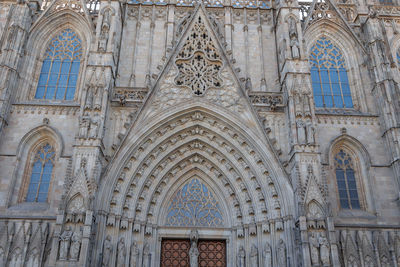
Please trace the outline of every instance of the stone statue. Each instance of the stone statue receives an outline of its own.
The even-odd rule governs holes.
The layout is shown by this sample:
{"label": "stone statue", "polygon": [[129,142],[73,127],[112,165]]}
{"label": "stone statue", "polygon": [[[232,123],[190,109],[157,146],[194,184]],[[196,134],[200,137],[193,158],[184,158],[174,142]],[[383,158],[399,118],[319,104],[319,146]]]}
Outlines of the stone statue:
{"label": "stone statue", "polygon": [[[102,90],[101,86],[98,86],[96,92],[94,100],[94,103],[93,108],[97,110],[100,110],[102,105],[103,90]],[[105,73],[101,74],[104,75],[104,74]]]}
{"label": "stone statue", "polygon": [[311,233],[311,235],[309,239],[310,248],[311,260],[313,266],[319,266],[319,243],[317,238],[315,234],[316,233]]}
{"label": "stone statue", "polygon": [[72,234],[71,242],[70,255],[70,260],[77,260],[79,259],[79,255],[81,244],[82,234],[81,236],[81,231],[77,231]]}
{"label": "stone statue", "polygon": [[111,236],[109,235],[108,234],[104,242],[103,249],[102,267],[109,267],[110,265],[110,263],[112,252]]}
{"label": "stone statue", "polygon": [[118,243],[117,248],[117,267],[125,267],[126,250],[125,245],[125,244],[123,236]]}
{"label": "stone statue", "polygon": [[249,78],[248,76],[245,82],[245,90],[247,91],[251,91],[252,89],[252,84],[250,76]]}
{"label": "stone statue", "polygon": [[150,247],[148,243],[147,242],[144,246],[143,251],[143,262],[142,267],[150,267],[150,260],[151,258]]}
{"label": "stone statue", "polygon": [[69,226],[67,226],[64,231],[59,237],[60,241],[59,259],[62,260],[67,260],[68,254],[69,249],[70,245],[71,238],[73,233],[72,234],[71,227]]}
{"label": "stone statue", "polygon": [[264,256],[263,254],[264,260],[264,267],[271,267],[272,265],[272,261],[271,248],[267,241],[264,247]]}
{"label": "stone statue", "polygon": [[314,144],[315,142],[315,128],[310,120],[309,119],[306,123],[306,130],[307,140],[307,144]]}
{"label": "stone statue", "polygon": [[245,251],[243,246],[241,245],[239,248],[238,254],[237,257],[237,267],[245,267]]}
{"label": "stone statue", "polygon": [[291,16],[288,20],[289,32],[289,36],[291,40],[294,36],[297,40],[298,36],[298,35],[296,23],[295,19],[292,17]]}
{"label": "stone statue", "polygon": [[135,241],[134,240],[131,246],[130,259],[130,267],[137,267],[137,260],[139,255],[139,251],[137,247],[137,245]]}
{"label": "stone statue", "polygon": [[91,109],[93,105],[93,97],[94,99],[93,93],[94,89],[93,85],[88,85],[87,90],[86,100],[85,105],[85,109]]}
{"label": "stone statue", "polygon": [[298,144],[305,144],[306,142],[305,124],[302,119],[298,119],[297,121],[296,119],[297,133]]}
{"label": "stone statue", "polygon": [[199,252],[197,246],[197,244],[195,240],[192,240],[191,245],[189,252],[190,263],[190,267],[198,267],[198,260]]}
{"label": "stone statue", "polygon": [[254,243],[251,247],[250,258],[250,265],[253,267],[258,267],[258,250],[255,244]]}
{"label": "stone statue", "polygon": [[279,267],[287,267],[286,249],[286,246],[283,240],[280,240],[280,242],[278,248],[278,259]]}
{"label": "stone statue", "polygon": [[297,38],[293,36],[294,37],[291,37],[290,42],[291,52],[292,54],[292,58],[296,59],[300,58],[300,54],[299,43]]}
{"label": "stone statue", "polygon": [[88,136],[88,130],[90,121],[89,117],[85,116],[82,116],[79,123],[80,128],[79,129],[79,138],[87,138]]}
{"label": "stone statue", "polygon": [[110,24],[110,10],[106,10],[103,15],[103,20],[102,24],[101,29],[99,40],[98,50],[101,52],[105,52],[107,49],[108,40],[109,36]]}
{"label": "stone statue", "polygon": [[97,138],[98,136],[99,126],[100,122],[99,115],[98,117],[97,113],[91,121],[89,133],[89,138]]}
{"label": "stone statue", "polygon": [[323,266],[330,266],[330,248],[329,243],[327,239],[324,235],[321,235],[319,238],[320,251],[320,255],[321,261]]}

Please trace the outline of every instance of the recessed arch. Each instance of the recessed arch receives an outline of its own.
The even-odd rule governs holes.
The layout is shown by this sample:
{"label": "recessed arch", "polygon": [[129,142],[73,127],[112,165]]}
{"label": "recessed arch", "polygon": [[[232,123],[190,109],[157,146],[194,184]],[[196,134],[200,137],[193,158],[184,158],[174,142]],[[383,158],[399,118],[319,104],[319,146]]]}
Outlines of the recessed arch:
{"label": "recessed arch", "polygon": [[50,14],[47,16],[39,18],[29,30],[30,35],[27,41],[26,48],[27,53],[26,57],[30,58],[20,71],[25,75],[21,75],[22,89],[17,93],[17,97],[21,100],[33,100],[34,98],[43,62],[47,48],[52,39],[66,29],[70,29],[75,32],[81,41],[82,51],[79,73],[76,85],[76,89],[73,101],[77,101],[80,99],[81,89],[84,83],[84,76],[86,65],[86,61],[90,45],[92,41],[92,26],[88,23],[84,17],[71,10],[66,9]]}
{"label": "recessed arch", "polygon": [[[356,179],[361,209],[370,213],[375,213],[374,198],[371,188],[373,187],[369,172],[371,161],[369,154],[364,145],[355,138],[346,134],[342,134],[331,141],[330,145],[327,149],[325,156],[330,167],[330,177],[336,178],[336,174],[334,170],[335,157],[340,151],[344,151],[351,157],[354,170],[356,173]],[[338,207],[333,207],[337,214],[339,211]],[[334,198],[338,200],[338,192]],[[338,190],[336,182],[331,182],[336,185],[336,190]]]}
{"label": "recessed arch", "polygon": [[[166,222],[168,215],[169,210],[168,207],[173,199],[178,190],[182,190],[182,186],[183,187],[194,180],[192,179],[197,179],[201,184],[206,186],[208,190],[212,193],[212,197],[218,202],[220,212],[221,212],[223,222],[219,227],[231,227],[232,223],[231,219],[233,214],[229,211],[228,204],[220,196],[224,195],[221,190],[219,186],[212,181],[206,174],[195,169],[186,173],[182,176],[173,184],[165,191],[168,192],[165,196],[164,201],[161,201],[162,205],[158,214],[158,218],[157,219],[158,225],[169,226]],[[187,225],[189,227],[196,225]]]}
{"label": "recessed arch", "polygon": [[[164,141],[170,139],[177,129],[188,128],[203,124],[204,128],[209,129],[214,128],[226,140],[234,138],[235,142],[235,146],[240,148],[240,151],[246,151],[250,156],[251,161],[257,166],[257,175],[261,176],[260,172],[264,170],[269,173],[271,179],[275,185],[279,195],[284,195],[287,190],[291,191],[291,187],[287,182],[287,177],[273,156],[264,154],[270,149],[265,148],[265,143],[250,129],[243,130],[243,125],[235,118],[230,115],[221,113],[221,108],[211,111],[197,105],[185,109],[179,112],[166,112],[162,114],[150,123],[146,127],[138,128],[127,137],[125,141],[135,145],[123,145],[116,155],[106,173],[105,183],[101,186],[100,191],[105,190],[99,203],[100,207],[111,200],[111,194],[110,190],[118,177],[129,164],[133,165],[131,158],[135,161],[141,162],[146,154]],[[293,201],[290,199],[281,199],[282,211],[284,215],[292,213],[287,209],[287,202]],[[201,119],[195,119],[196,115],[202,117]],[[120,164],[112,164],[117,161]],[[226,122],[227,118],[232,121]],[[131,168],[137,168],[137,164],[136,165]],[[108,210],[104,206],[103,210]]]}
{"label": "recessed arch", "polygon": [[359,67],[363,60],[360,56],[359,50],[364,50],[359,41],[355,39],[351,33],[340,25],[329,20],[321,20],[310,26],[306,31],[304,35],[304,39],[307,40],[306,47],[307,54],[310,51],[312,46],[322,37],[328,38],[333,44],[339,48],[343,56],[347,66],[347,72],[354,108],[354,109],[367,112],[368,110],[366,94],[363,88],[367,87],[360,78],[361,74]]}
{"label": "recessed arch", "polygon": [[32,153],[35,153],[40,145],[47,143],[54,147],[55,153],[55,166],[52,168],[57,168],[57,163],[59,159],[63,154],[64,150],[64,142],[62,136],[57,129],[45,124],[43,124],[32,129],[23,136],[16,150],[17,162],[14,170],[10,188],[8,194],[7,203],[7,207],[17,204],[23,193],[24,189],[23,187],[30,178],[30,161],[32,158]]}

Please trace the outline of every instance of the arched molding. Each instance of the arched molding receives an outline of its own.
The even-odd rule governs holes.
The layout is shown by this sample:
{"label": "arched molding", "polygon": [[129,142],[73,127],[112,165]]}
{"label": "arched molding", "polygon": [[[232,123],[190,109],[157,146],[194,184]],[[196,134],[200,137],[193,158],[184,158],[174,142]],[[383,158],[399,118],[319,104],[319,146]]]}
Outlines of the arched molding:
{"label": "arched molding", "polygon": [[14,205],[20,202],[26,190],[25,186],[29,183],[32,165],[33,155],[41,145],[47,142],[55,149],[55,163],[53,169],[53,173],[49,187],[48,202],[51,202],[52,191],[53,187],[52,187],[55,169],[59,166],[59,158],[63,155],[64,147],[64,142],[62,136],[58,131],[58,130],[46,124],[44,124],[34,128],[24,135],[18,145],[16,153],[16,164],[9,189],[7,201],[7,207]]}
{"label": "arched molding", "polygon": [[156,220],[158,225],[165,226],[165,222],[167,215],[169,205],[171,202],[173,197],[176,193],[181,188],[192,179],[195,177],[199,178],[200,182],[206,185],[207,187],[212,193],[214,197],[218,202],[220,206],[224,222],[224,227],[231,227],[233,223],[232,224],[232,219],[234,216],[228,207],[228,205],[222,196],[227,196],[221,189],[220,185],[216,184],[210,177],[203,172],[196,170],[198,169],[193,169],[183,174],[179,179],[177,179],[174,183],[170,183],[170,186],[165,190],[166,194],[164,196],[163,201],[160,201],[161,204],[159,208],[157,209],[155,214],[159,214],[158,215]]}
{"label": "arched molding", "polygon": [[56,103],[62,102],[59,100],[35,100],[34,97],[37,87],[38,80],[40,75],[41,69],[46,51],[52,39],[66,29],[71,29],[77,34],[81,41],[81,45],[83,50],[80,66],[79,74],[74,98],[73,102],[78,102],[81,96],[83,90],[86,65],[88,55],[93,37],[92,29],[84,17],[71,10],[66,9],[61,11],[53,13],[48,16],[42,17],[32,26],[29,32],[30,34],[27,42],[26,49],[27,53],[25,57],[25,63],[21,71],[25,75],[21,75],[21,77],[30,77],[21,79],[19,88],[25,88],[18,92],[18,99],[22,101],[27,100]]}
{"label": "arched molding", "polygon": [[[329,146],[325,152],[325,156],[330,167],[330,175],[327,177],[332,177],[332,184],[336,187],[334,198],[339,203],[338,196],[336,176],[334,165],[334,157],[341,149],[345,150],[352,158],[356,175],[357,188],[358,188],[360,204],[361,204],[361,209],[372,214],[374,214],[376,210],[374,198],[372,193],[373,183],[370,176],[371,159],[367,150],[364,145],[355,138],[346,134],[342,134],[331,141]],[[354,216],[360,216],[365,215],[356,210],[352,210]],[[334,208],[337,214],[339,211],[339,204],[335,207]]]}
{"label": "arched molding", "polygon": [[[129,187],[143,176],[147,178],[141,183],[136,186],[140,189],[135,193],[139,198],[143,193],[144,187],[147,187],[146,192],[154,193],[162,183],[167,184],[163,180],[168,180],[173,172],[175,177],[180,177],[179,169],[184,169],[183,165],[188,161],[197,156],[206,163],[203,165],[191,162],[186,165],[194,165],[200,168],[204,168],[204,172],[210,173],[215,172],[215,181],[223,179],[221,177],[225,177],[226,181],[231,185],[236,196],[242,200],[238,202],[246,203],[244,194],[248,193],[251,202],[258,205],[253,208],[257,215],[262,213],[257,206],[263,205],[261,200],[272,199],[277,197],[276,193],[267,192],[263,192],[263,188],[274,187],[270,185],[261,186],[255,174],[252,182],[245,178],[246,172],[241,164],[236,162],[234,158],[225,157],[224,152],[214,148],[212,143],[207,138],[196,136],[192,136],[188,140],[184,140],[180,143],[166,150],[164,154],[160,155],[161,160],[150,155],[147,159],[143,159],[143,162],[152,162],[149,165],[149,171],[142,171],[142,168],[138,166],[135,173],[122,175],[125,177],[128,176],[132,177],[129,183],[120,187],[125,188],[125,197],[132,194]],[[119,214],[123,202],[121,200],[120,207],[116,210]],[[147,198],[145,202],[149,203],[151,198]],[[255,193],[260,191],[261,198]],[[134,212],[128,212],[131,217]],[[239,154],[237,154],[239,158],[244,158]],[[168,168],[159,168],[164,165]],[[204,149],[195,148],[200,146]],[[268,209],[272,209],[272,204]],[[221,163],[223,160],[226,164]],[[221,184],[222,188],[225,185]],[[142,166],[147,164],[141,164]]]}
{"label": "arched molding", "polygon": [[354,106],[355,109],[368,113],[368,109],[366,95],[364,88],[369,88],[362,82],[360,68],[363,61],[360,51],[364,51],[364,49],[357,40],[355,40],[349,32],[340,25],[329,20],[325,19],[317,22],[308,28],[304,34],[304,40],[307,40],[306,45],[306,49],[308,57],[309,52],[318,39],[324,36],[328,38],[331,42],[339,48],[345,59],[349,82],[351,92]]}
{"label": "arched molding", "polygon": [[[177,129],[188,129],[191,127],[200,126],[205,129],[211,129],[218,132],[217,136],[223,136],[222,140],[229,140],[234,138],[235,145],[233,147],[238,151],[242,151],[246,150],[251,154],[244,157],[251,160],[257,162],[257,177],[261,177],[261,172],[265,170],[270,173],[271,179],[275,181],[275,185],[279,195],[287,195],[283,192],[290,192],[291,188],[285,179],[277,179],[277,175],[285,177],[275,162],[271,162],[271,157],[260,152],[259,148],[264,146],[264,151],[268,151],[258,136],[254,135],[251,129],[245,129],[248,131],[242,131],[243,127],[240,122],[238,123],[236,118],[232,118],[233,121],[226,123],[227,118],[221,114],[197,106],[177,112],[165,112],[149,123],[147,123],[148,127],[139,127],[132,131],[125,141],[126,143],[138,145],[124,145],[112,161],[111,167],[107,170],[105,182],[100,189],[102,198],[98,201],[99,209],[107,211],[106,203],[110,203],[112,192],[109,188],[114,188],[115,182],[127,166],[132,165],[128,168],[136,169],[139,165],[136,162],[134,168],[131,158],[141,163],[144,159],[145,155],[150,155],[150,152],[165,141],[171,140]],[[282,215],[287,214],[291,214],[291,210],[288,208],[287,203],[282,203]],[[201,119],[192,119],[197,116],[201,117]],[[291,201],[289,198],[280,201]],[[217,118],[224,118],[224,122]],[[264,167],[273,165],[277,167]],[[269,185],[264,181],[264,186]],[[118,162],[120,164],[112,164],[114,162]],[[243,145],[238,145],[238,141]],[[255,156],[258,160],[253,160]]]}

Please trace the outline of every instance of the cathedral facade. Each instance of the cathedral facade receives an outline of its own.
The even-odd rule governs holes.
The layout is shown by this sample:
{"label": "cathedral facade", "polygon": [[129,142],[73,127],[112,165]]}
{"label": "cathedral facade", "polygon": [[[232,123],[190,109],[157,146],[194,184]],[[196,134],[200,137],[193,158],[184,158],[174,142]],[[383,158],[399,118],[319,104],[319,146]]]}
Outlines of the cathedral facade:
{"label": "cathedral facade", "polygon": [[303,266],[400,267],[400,4],[393,0],[315,0],[311,2],[292,0],[103,0],[0,0],[0,266],[94,266],[165,267],[170,266],[284,267]]}

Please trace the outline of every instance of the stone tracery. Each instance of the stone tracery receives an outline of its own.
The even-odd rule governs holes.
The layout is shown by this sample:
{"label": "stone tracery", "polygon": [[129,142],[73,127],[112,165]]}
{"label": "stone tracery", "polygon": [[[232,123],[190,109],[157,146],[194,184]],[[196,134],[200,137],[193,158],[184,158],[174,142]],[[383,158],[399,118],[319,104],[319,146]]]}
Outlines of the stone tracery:
{"label": "stone tracery", "polygon": [[176,84],[190,88],[195,95],[203,95],[207,89],[211,87],[218,88],[222,86],[222,80],[218,77],[222,67],[221,58],[210,35],[207,30],[202,18],[199,15],[189,35],[186,40],[184,45],[176,57],[176,63],[179,73],[175,79]]}

